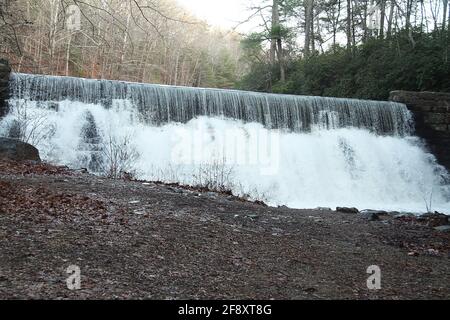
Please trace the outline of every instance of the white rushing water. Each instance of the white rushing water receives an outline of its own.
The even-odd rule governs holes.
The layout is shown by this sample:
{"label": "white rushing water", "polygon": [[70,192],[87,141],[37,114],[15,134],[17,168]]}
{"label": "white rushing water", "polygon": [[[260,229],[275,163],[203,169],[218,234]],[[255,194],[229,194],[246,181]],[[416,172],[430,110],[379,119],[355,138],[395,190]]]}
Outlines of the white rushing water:
{"label": "white rushing water", "polygon": [[381,209],[418,212],[425,212],[427,204],[434,210],[450,213],[450,187],[444,183],[447,174],[443,168],[437,165],[433,156],[425,152],[417,138],[406,135],[379,135],[368,129],[348,127],[330,126],[333,121],[332,113],[326,114],[327,119],[312,125],[310,132],[297,132],[284,129],[268,129],[259,123],[236,120],[218,116],[197,116],[185,123],[169,122],[158,126],[142,120],[142,113],[128,100],[113,100],[107,109],[99,103],[87,103],[67,100],[55,102],[22,100],[14,97],[11,101],[11,112],[0,123],[0,135],[14,135],[14,130],[19,131],[40,150],[42,158],[53,163],[68,165],[73,168],[88,167],[95,171],[103,169],[116,144],[121,148],[123,158],[135,157],[135,166],[129,165],[126,170],[136,169],[137,178],[195,185],[224,185],[235,193],[266,201],[271,205],[284,205],[295,208],[354,206],[360,209]]}
{"label": "white rushing water", "polygon": [[12,99],[24,99],[32,101],[55,102],[68,100],[111,107],[114,101],[125,100],[132,104],[139,114],[140,121],[152,125],[161,125],[172,122],[185,123],[200,116],[220,117],[260,123],[268,128],[287,129],[296,132],[310,132],[311,128],[318,125],[324,128],[337,128],[348,127],[363,128],[377,133],[395,135],[409,134],[411,130],[411,117],[406,107],[401,103],[337,98],[285,95],[229,90],[182,87],[104,80],[87,79],[68,77],[21,74],[13,74],[10,83]]}

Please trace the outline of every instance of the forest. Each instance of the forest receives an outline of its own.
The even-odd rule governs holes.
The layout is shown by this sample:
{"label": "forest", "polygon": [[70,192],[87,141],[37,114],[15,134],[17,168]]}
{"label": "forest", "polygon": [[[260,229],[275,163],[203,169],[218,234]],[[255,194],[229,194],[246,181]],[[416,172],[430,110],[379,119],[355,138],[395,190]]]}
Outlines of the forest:
{"label": "forest", "polygon": [[[10,60],[16,72],[74,76],[200,87],[231,88],[246,90],[293,94],[360,98],[385,100],[391,90],[436,91],[450,92],[449,34],[449,11],[448,0],[266,0],[248,1],[248,19],[237,23],[236,28],[225,30],[212,26],[197,18],[173,0],[3,0],[0,6],[0,53]],[[70,18],[70,9],[75,5],[80,9],[81,18],[80,29],[67,28]],[[240,32],[239,26],[251,23],[259,26],[248,32]]]}
{"label": "forest", "polygon": [[[267,22],[262,32],[252,33],[243,40],[243,58],[250,64],[250,71],[239,81],[239,87],[248,90],[323,96],[347,97],[386,100],[391,90],[436,91],[448,92],[450,88],[450,66],[448,58],[449,43],[448,0],[345,0],[275,0],[263,20]],[[262,13],[266,10],[263,6],[255,9]]]}
{"label": "forest", "polygon": [[[193,16],[173,0],[126,0],[2,0],[0,6],[0,51],[2,56],[8,58],[16,72],[71,76],[191,86],[220,87],[228,87],[233,86],[239,75],[237,58],[240,54],[239,36],[235,33],[211,27]],[[71,28],[76,12],[79,8],[80,24]]]}

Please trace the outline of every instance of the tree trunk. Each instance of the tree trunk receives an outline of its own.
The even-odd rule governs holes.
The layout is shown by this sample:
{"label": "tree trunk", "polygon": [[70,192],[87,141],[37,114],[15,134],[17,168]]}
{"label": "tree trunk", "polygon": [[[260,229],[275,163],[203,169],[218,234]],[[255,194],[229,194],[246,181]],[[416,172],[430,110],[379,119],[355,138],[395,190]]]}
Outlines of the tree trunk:
{"label": "tree trunk", "polygon": [[314,6],[313,9],[311,11],[311,35],[310,39],[311,43],[311,50],[314,55],[316,49],[315,46],[315,33],[314,12]]}
{"label": "tree trunk", "polygon": [[448,9],[448,0],[443,0],[443,14],[442,31],[444,32],[446,28],[447,17]]}
{"label": "tree trunk", "polygon": [[278,26],[279,22],[279,15],[278,0],[273,0],[272,11],[271,31],[270,40],[271,38],[270,58],[270,62],[273,66],[275,63],[276,54],[277,46],[277,38],[274,34]]}
{"label": "tree trunk", "polygon": [[380,17],[379,34],[379,38],[383,39],[384,37],[385,15],[386,17],[386,0],[380,0]]}
{"label": "tree trunk", "polygon": [[177,85],[178,77],[179,62],[180,54],[178,51],[176,55],[175,67],[174,74],[174,78],[171,84],[176,85]]}
{"label": "tree trunk", "polygon": [[347,0],[347,15],[346,28],[347,44],[347,48],[349,51],[352,47],[352,9],[351,0]]}
{"label": "tree trunk", "polygon": [[128,13],[126,23],[126,27],[124,31],[124,33],[120,58],[118,69],[118,74],[119,78],[122,73],[123,67],[125,60],[125,56],[127,51],[128,43],[128,33],[130,28],[131,14],[131,9]]}
{"label": "tree trunk", "polygon": [[70,51],[72,39],[72,33],[70,33],[68,43],[67,45],[66,60],[65,75],[68,76],[69,76],[69,69],[70,55]]}
{"label": "tree trunk", "polygon": [[395,0],[391,0],[391,3],[389,15],[388,22],[387,36],[389,39],[392,35],[392,29],[393,21],[395,6]]}
{"label": "tree trunk", "polygon": [[337,14],[335,18],[333,20],[333,53],[335,50],[336,44],[337,30],[339,25],[339,21],[341,9],[341,0],[338,0],[337,5]]}
{"label": "tree trunk", "polygon": [[280,81],[283,82],[286,80],[285,68],[284,63],[284,56],[282,46],[282,41],[283,40],[279,39],[277,41],[277,49],[278,57],[280,68]]}
{"label": "tree trunk", "polygon": [[[271,55],[277,53],[278,60],[280,71],[280,81],[283,82],[285,81],[285,72],[283,52],[282,45],[282,41],[280,31],[280,27],[279,4],[279,0],[273,0],[272,15],[272,26],[271,49]],[[274,63],[275,58],[273,55],[272,60]]]}
{"label": "tree trunk", "polygon": [[[57,27],[59,12],[59,1],[52,0],[50,4],[51,9],[50,12],[51,15],[50,22],[49,38],[50,50],[49,55],[50,61],[52,61],[54,57],[56,49],[56,41]],[[54,70],[52,67],[51,73],[52,75],[54,74]]]}
{"label": "tree trunk", "polygon": [[408,32],[411,28],[411,18],[412,8],[413,0],[407,0],[407,2],[406,7],[407,5],[406,12],[406,30],[408,30]]}
{"label": "tree trunk", "polygon": [[413,32],[411,22],[411,17],[414,0],[408,0],[407,3],[406,22],[406,29],[408,32],[408,37],[410,41],[413,48],[415,47],[415,41],[413,37]]}
{"label": "tree trunk", "polygon": [[[368,17],[368,4],[366,0],[363,5],[363,15],[362,19],[363,37],[363,42],[366,42],[369,37],[370,39],[371,35],[371,31],[368,27],[367,19],[372,17]],[[373,4],[373,0],[370,0],[370,4],[372,5]]]}
{"label": "tree trunk", "polygon": [[312,22],[313,14],[313,10],[314,0],[306,0],[305,3],[305,27],[304,25],[305,31],[305,37],[304,52],[305,56],[310,56],[311,40]]}

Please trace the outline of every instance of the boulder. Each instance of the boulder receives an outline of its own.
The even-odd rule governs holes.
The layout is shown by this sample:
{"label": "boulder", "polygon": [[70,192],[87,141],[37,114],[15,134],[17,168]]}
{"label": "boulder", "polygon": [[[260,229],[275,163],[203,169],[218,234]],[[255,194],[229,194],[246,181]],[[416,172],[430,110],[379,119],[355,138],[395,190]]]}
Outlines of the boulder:
{"label": "boulder", "polygon": [[365,212],[367,213],[363,213],[362,212],[361,217],[369,221],[376,221],[380,220],[378,215],[376,213],[370,212]]}
{"label": "boulder", "polygon": [[341,207],[337,207],[336,210],[337,212],[346,213],[350,213],[355,214],[359,213],[359,210],[356,208]]}
{"label": "boulder", "polygon": [[41,160],[39,156],[39,152],[36,148],[29,144],[16,139],[4,138],[0,137],[0,160],[24,161],[28,160],[40,162]]}
{"label": "boulder", "polygon": [[361,217],[370,221],[375,221],[379,220],[379,217],[384,215],[388,215],[386,211],[370,210],[363,210],[359,213]]}

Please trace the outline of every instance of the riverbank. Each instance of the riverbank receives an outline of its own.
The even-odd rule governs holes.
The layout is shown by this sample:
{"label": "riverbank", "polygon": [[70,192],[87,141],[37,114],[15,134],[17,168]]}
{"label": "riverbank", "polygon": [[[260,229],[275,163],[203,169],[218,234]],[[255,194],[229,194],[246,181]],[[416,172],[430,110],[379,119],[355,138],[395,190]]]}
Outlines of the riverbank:
{"label": "riverbank", "polygon": [[[300,210],[268,207],[260,203],[247,202],[229,195],[153,183],[100,178],[84,172],[41,164],[0,162],[0,299],[36,298],[53,299],[233,299],[413,299],[450,299],[450,233],[436,230],[430,221],[407,216],[395,218],[384,214],[373,222],[360,214],[320,210]],[[67,268],[75,264],[81,269],[81,289],[73,291],[66,289]],[[375,264],[381,268],[381,290],[368,290],[366,268]]]}

